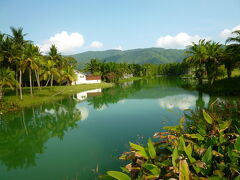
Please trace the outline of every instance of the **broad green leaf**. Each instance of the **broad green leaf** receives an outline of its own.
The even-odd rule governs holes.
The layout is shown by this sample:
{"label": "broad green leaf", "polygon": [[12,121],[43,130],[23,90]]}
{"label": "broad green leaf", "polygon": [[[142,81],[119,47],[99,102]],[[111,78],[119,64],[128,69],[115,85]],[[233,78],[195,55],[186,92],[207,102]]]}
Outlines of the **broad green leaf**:
{"label": "broad green leaf", "polygon": [[180,120],[180,126],[179,126],[181,129],[182,131],[184,128],[184,124],[185,120],[184,115]]}
{"label": "broad green leaf", "polygon": [[203,111],[203,115],[205,120],[210,124],[212,124],[213,120],[211,116],[204,110]]}
{"label": "broad green leaf", "polygon": [[179,180],[190,180],[190,173],[187,161],[185,160],[180,160],[180,164],[179,169],[180,172],[179,176]]}
{"label": "broad green leaf", "polygon": [[160,173],[160,168],[153,164],[147,163],[145,164],[143,164],[142,167],[145,168],[151,172],[152,174],[153,175],[158,177]]}
{"label": "broad green leaf", "polygon": [[173,166],[176,166],[176,160],[177,160],[179,155],[178,154],[178,149],[175,147],[172,154],[172,162]]}
{"label": "broad green leaf", "polygon": [[234,143],[234,148],[238,151],[240,151],[240,136],[238,136],[238,137],[235,144]]}
{"label": "broad green leaf", "polygon": [[227,127],[228,129],[231,124],[231,121],[224,121],[223,123],[219,125],[220,132],[219,130],[220,133],[227,129]]}
{"label": "broad green leaf", "polygon": [[129,170],[128,169],[124,167],[119,167],[121,168],[123,172],[129,173]]}
{"label": "broad green leaf", "polygon": [[179,133],[181,132],[179,126],[165,126],[163,129],[170,131],[171,131]]}
{"label": "broad green leaf", "polygon": [[207,165],[212,159],[212,147],[210,146],[207,150],[202,158],[202,161],[206,163]]}
{"label": "broad green leaf", "polygon": [[144,149],[145,148],[141,146],[130,142],[130,147],[135,150],[140,151]]}
{"label": "broad green leaf", "polygon": [[192,147],[190,143],[189,145],[184,147],[184,150],[188,157],[191,163],[192,163],[196,162],[195,158],[192,157]]}
{"label": "broad green leaf", "polygon": [[178,148],[180,150],[184,150],[185,144],[185,142],[183,136],[180,136],[179,139],[179,143],[180,141]]}
{"label": "broad green leaf", "polygon": [[148,151],[151,158],[154,159],[156,158],[156,152],[153,144],[151,139],[149,137],[148,142]]}
{"label": "broad green leaf", "polygon": [[148,156],[144,148],[144,147],[141,146],[130,142],[130,145],[132,149],[136,150],[139,155],[147,159],[148,159]]}
{"label": "broad green leaf", "polygon": [[131,180],[131,178],[127,175],[121,172],[115,171],[107,171],[107,174],[112,177],[118,180]]}
{"label": "broad green leaf", "polygon": [[204,137],[199,134],[185,134],[185,136],[195,139],[197,139],[201,141],[204,140]]}

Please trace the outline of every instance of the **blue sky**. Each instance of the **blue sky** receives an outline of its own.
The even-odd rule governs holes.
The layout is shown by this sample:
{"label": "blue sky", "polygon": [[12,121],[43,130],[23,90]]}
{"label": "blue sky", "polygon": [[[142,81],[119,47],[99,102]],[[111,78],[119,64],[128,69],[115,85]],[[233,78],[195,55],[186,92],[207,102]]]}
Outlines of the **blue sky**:
{"label": "blue sky", "polygon": [[191,41],[196,41],[200,38],[206,38],[223,42],[232,30],[240,28],[240,0],[123,0],[119,1],[115,0],[0,0],[0,31],[3,33],[10,33],[9,26],[20,27],[24,27],[24,32],[28,33],[26,39],[30,39],[40,46],[43,51],[47,51],[48,47],[53,43],[57,45],[63,54],[69,54],[91,50],[121,49],[125,50],[128,49],[152,47],[175,48],[183,48]]}

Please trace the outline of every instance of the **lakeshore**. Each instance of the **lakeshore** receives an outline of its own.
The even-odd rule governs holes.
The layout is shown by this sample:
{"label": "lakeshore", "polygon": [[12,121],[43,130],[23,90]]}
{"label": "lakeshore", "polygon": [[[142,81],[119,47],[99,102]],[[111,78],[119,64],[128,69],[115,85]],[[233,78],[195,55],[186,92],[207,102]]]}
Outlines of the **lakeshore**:
{"label": "lakeshore", "polygon": [[1,114],[6,112],[19,110],[20,109],[43,104],[60,100],[67,96],[84,91],[100,88],[108,88],[113,86],[113,84],[112,83],[108,83],[102,82],[104,83],[92,84],[85,84],[70,86],[60,86],[46,87],[42,87],[40,91],[36,86],[34,89],[34,93],[32,97],[29,93],[28,94],[29,88],[25,88],[23,89],[25,93],[24,93],[22,101],[18,96],[15,95],[13,91],[8,90],[7,94],[4,100],[5,101],[0,102],[0,112]]}

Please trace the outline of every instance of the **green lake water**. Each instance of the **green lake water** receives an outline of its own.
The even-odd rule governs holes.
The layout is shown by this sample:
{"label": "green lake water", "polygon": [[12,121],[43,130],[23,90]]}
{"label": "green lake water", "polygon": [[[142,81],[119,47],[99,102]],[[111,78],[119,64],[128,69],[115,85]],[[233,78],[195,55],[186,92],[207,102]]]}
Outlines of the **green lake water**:
{"label": "green lake water", "polygon": [[193,109],[197,106],[206,106],[213,100],[209,95],[200,93],[196,91],[187,90],[185,82],[178,79],[171,79],[157,78],[159,79],[143,80],[125,83],[106,89],[101,89],[75,94],[58,102],[48,104],[30,108],[13,113],[7,114],[1,117],[0,126],[0,180],[48,180],[97,179],[98,174],[102,174],[109,170],[118,170],[121,165],[125,163],[117,159],[121,153],[129,149],[129,141],[136,143],[144,143],[156,132],[163,131],[163,126],[177,125],[181,116],[186,112],[185,109]]}

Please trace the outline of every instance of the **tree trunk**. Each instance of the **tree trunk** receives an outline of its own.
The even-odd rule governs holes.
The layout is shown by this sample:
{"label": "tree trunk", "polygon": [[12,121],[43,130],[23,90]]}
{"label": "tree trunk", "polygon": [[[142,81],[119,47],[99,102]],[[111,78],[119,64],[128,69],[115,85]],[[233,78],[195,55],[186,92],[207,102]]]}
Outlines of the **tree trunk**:
{"label": "tree trunk", "polygon": [[25,129],[26,135],[28,135],[28,131],[25,121],[25,114],[23,109],[22,111],[22,118],[24,129]]}
{"label": "tree trunk", "polygon": [[46,85],[45,86],[46,88],[50,80],[50,77],[47,81]]}
{"label": "tree trunk", "polygon": [[[18,64],[16,67],[16,72],[15,76],[17,77],[15,77],[17,81],[18,79]],[[16,91],[16,96],[18,96],[18,90],[17,86],[15,87]]]}
{"label": "tree trunk", "polygon": [[22,71],[20,67],[19,76],[19,87],[20,99],[23,99],[22,94]]}
{"label": "tree trunk", "polygon": [[30,87],[30,91],[31,97],[33,95],[32,88],[32,73],[30,68],[29,71],[29,75]]}
{"label": "tree trunk", "polygon": [[41,88],[41,83],[40,85],[39,75],[35,69],[34,73],[35,72],[36,81],[37,81],[39,91]]}
{"label": "tree trunk", "polygon": [[229,68],[227,68],[227,74],[228,78],[231,78],[232,70]]}
{"label": "tree trunk", "polygon": [[198,84],[201,85],[202,85],[202,78],[198,78]]}
{"label": "tree trunk", "polygon": [[1,85],[0,88],[0,102],[3,98],[3,89]]}
{"label": "tree trunk", "polygon": [[51,87],[52,89],[53,81],[53,73],[51,76]]}

